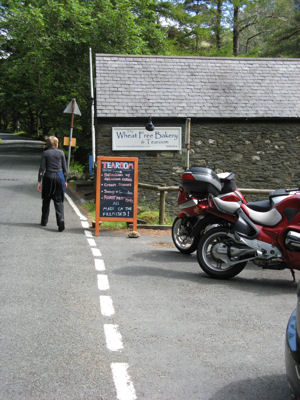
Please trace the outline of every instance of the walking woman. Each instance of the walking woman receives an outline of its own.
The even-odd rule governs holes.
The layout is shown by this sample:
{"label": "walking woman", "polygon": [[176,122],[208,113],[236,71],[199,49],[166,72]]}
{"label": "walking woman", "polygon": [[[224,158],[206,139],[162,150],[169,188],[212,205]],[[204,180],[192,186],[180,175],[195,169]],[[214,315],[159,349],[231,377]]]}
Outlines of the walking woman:
{"label": "walking woman", "polygon": [[50,136],[47,140],[46,145],[46,149],[42,155],[38,176],[37,190],[42,193],[42,209],[41,226],[47,226],[49,216],[51,199],[53,200],[55,208],[57,225],[58,225],[58,231],[61,232],[65,229],[64,216],[64,203],[63,205],[65,188],[67,188],[67,173],[65,156],[62,150],[58,150],[58,138],[54,136]]}

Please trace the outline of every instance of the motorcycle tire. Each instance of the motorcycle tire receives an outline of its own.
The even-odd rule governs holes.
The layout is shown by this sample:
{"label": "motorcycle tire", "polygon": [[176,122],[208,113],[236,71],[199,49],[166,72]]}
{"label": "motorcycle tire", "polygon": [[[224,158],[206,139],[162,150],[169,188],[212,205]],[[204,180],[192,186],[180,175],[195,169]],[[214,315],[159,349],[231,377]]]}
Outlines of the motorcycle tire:
{"label": "motorcycle tire", "polygon": [[218,226],[207,231],[200,239],[198,245],[197,252],[197,256],[198,262],[200,266],[205,273],[211,277],[218,279],[228,279],[233,277],[240,273],[246,266],[247,262],[240,262],[240,263],[231,265],[228,258],[228,263],[216,257],[217,253],[216,254],[217,247],[215,246],[222,244],[225,246],[229,246],[235,243],[233,239],[228,235],[229,231],[227,227]]}
{"label": "motorcycle tire", "polygon": [[184,217],[176,217],[173,223],[172,228],[172,239],[174,244],[179,251],[184,254],[190,254],[194,252],[197,248],[198,242],[198,238],[194,236],[189,236],[189,232],[190,232],[195,222],[194,218]]}

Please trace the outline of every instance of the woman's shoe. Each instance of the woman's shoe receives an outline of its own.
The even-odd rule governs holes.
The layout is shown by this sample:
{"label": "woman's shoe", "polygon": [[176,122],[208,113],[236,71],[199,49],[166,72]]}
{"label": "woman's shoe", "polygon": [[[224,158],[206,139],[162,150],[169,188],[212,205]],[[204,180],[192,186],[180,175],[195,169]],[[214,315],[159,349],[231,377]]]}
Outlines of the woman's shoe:
{"label": "woman's shoe", "polygon": [[65,226],[64,221],[61,221],[58,226],[58,231],[61,232],[65,229]]}

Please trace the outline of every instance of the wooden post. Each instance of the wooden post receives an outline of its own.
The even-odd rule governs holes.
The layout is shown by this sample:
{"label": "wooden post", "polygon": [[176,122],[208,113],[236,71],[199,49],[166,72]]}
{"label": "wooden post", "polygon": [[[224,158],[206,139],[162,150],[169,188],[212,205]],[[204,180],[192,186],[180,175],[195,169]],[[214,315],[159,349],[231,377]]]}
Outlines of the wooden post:
{"label": "wooden post", "polygon": [[187,141],[186,145],[187,151],[187,170],[190,166],[190,155],[191,143],[190,145],[191,139],[191,118],[187,118]]}
{"label": "wooden post", "polygon": [[164,224],[165,214],[165,207],[166,191],[162,190],[161,192],[160,190],[160,203],[159,220],[159,224],[162,225]]}

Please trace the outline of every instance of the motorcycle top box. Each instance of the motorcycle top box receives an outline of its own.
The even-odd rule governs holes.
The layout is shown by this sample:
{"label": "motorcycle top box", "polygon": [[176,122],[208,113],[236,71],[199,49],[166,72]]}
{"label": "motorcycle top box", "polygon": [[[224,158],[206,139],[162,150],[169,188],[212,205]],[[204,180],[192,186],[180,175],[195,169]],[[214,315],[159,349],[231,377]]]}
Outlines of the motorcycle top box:
{"label": "motorcycle top box", "polygon": [[182,187],[186,192],[202,198],[207,197],[209,193],[215,196],[220,194],[222,189],[222,184],[218,176],[214,171],[209,168],[203,167],[190,167],[182,176]]}
{"label": "motorcycle top box", "polygon": [[221,193],[223,194],[235,191],[237,188],[237,186],[235,180],[235,174],[231,172],[225,172],[217,175],[221,182],[222,186],[222,188]]}

